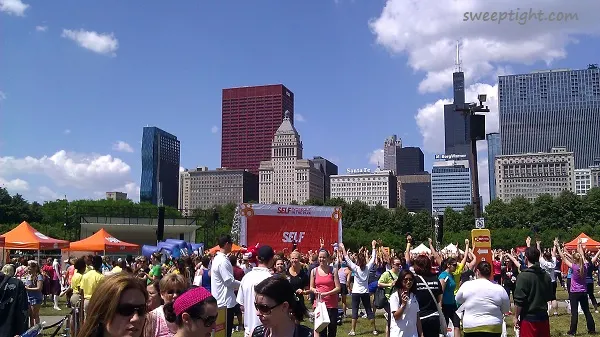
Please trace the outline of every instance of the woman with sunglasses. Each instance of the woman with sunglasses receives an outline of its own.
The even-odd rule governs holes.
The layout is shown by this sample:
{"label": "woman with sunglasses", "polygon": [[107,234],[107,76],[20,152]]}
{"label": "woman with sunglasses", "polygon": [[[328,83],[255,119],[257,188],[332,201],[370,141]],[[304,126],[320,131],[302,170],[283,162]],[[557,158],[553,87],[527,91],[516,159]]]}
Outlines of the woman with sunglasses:
{"label": "woman with sunglasses", "polygon": [[189,288],[188,280],[179,274],[168,274],[159,281],[160,295],[164,304],[155,309],[149,313],[146,319],[146,324],[144,328],[144,336],[149,337],[173,337],[178,330],[177,325],[166,320],[164,306],[175,301],[180,295]]}
{"label": "woman with sunglasses", "polygon": [[296,324],[309,315],[306,307],[302,298],[296,295],[289,281],[281,276],[278,275],[267,278],[254,287],[256,295],[254,304],[259,318],[262,324],[256,327],[251,334],[252,337],[312,337],[313,333],[312,329],[303,325]]}
{"label": "woman with sunglasses", "polygon": [[179,327],[174,337],[210,337],[215,326],[218,314],[217,301],[207,290],[202,287],[196,287],[185,292],[173,302],[164,306],[166,320],[175,324]]}
{"label": "woman with sunglasses", "polygon": [[455,290],[457,285],[454,276],[456,274],[458,263],[455,258],[448,258],[446,261],[442,262],[442,267],[444,271],[440,273],[439,278],[442,288],[443,295],[442,298],[442,309],[447,325],[451,321],[454,327],[454,337],[460,337],[460,319],[456,312],[458,308],[455,297]]}
{"label": "woman with sunglasses", "polygon": [[148,295],[145,288],[145,285],[136,278],[126,273],[120,273],[115,275],[109,276],[102,280],[97,289],[89,304],[86,319],[77,337],[138,337],[142,335],[145,318],[147,312],[146,303]]}
{"label": "woman with sunglasses", "polygon": [[415,294],[416,290],[415,276],[409,270],[403,270],[400,273],[394,285],[392,293],[389,298],[390,312],[394,319],[390,319],[390,337],[419,337],[423,336],[421,321],[419,317],[419,304]]}

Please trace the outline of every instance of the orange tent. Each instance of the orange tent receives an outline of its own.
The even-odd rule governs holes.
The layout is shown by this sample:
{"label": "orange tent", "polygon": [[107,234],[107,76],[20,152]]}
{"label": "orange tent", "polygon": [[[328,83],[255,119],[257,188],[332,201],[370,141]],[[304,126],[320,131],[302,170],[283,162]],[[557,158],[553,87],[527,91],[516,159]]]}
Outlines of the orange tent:
{"label": "orange tent", "polygon": [[8,249],[35,250],[47,250],[60,249],[68,247],[69,243],[68,241],[51,238],[41,233],[34,228],[27,222],[23,221],[21,224],[12,230],[1,236],[5,239],[5,248]]}
{"label": "orange tent", "polygon": [[0,247],[4,247],[5,245],[5,238],[0,236]]}
{"label": "orange tent", "polygon": [[135,252],[139,251],[139,245],[130,243],[123,242],[115,238],[105,230],[103,228],[91,236],[82,240],[70,244],[69,250],[72,251],[111,252]]}
{"label": "orange tent", "polygon": [[584,250],[597,251],[600,249],[600,242],[598,242],[592,239],[584,233],[581,233],[581,234],[570,242],[569,242],[564,245],[568,250],[572,250],[577,249],[577,245],[580,238],[581,239]]}
{"label": "orange tent", "polygon": [[[235,244],[232,244],[232,252],[235,253],[242,251],[245,251],[246,249]],[[220,250],[220,246],[218,245],[209,250],[209,252],[211,255],[215,254]]]}

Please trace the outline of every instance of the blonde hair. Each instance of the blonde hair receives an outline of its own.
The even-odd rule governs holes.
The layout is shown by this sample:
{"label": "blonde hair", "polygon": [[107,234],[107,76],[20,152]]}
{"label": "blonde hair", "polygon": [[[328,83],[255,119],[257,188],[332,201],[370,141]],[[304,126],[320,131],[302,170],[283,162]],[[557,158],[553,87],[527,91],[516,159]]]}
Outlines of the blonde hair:
{"label": "blonde hair", "polygon": [[189,288],[189,280],[184,277],[180,274],[171,273],[166,275],[160,280],[159,285],[161,293],[165,293],[168,291],[176,288],[187,289]]}

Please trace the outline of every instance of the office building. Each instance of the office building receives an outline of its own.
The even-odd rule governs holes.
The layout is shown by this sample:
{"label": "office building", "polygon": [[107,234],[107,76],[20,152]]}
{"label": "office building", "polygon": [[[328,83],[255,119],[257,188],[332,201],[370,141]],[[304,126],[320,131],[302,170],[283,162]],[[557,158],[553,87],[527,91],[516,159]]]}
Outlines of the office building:
{"label": "office building", "polygon": [[323,200],[327,200],[330,199],[330,176],[338,174],[338,166],[335,164],[324,158],[319,156],[314,156],[312,161],[317,169],[319,169],[324,176],[324,193]]}
{"label": "office building", "polygon": [[270,203],[289,204],[293,202],[303,203],[309,200],[324,200],[324,175],[311,160],[302,159],[303,146],[298,133],[291,121],[291,114],[286,112],[283,122],[273,135],[270,160],[260,162],[259,171],[259,203]]}
{"label": "office building", "polygon": [[121,200],[127,200],[127,193],[121,192],[106,192],[106,199],[109,200],[116,200],[114,201]]}
{"label": "office building", "polygon": [[[453,103],[444,105],[444,124],[445,154],[457,154],[470,156],[471,151],[470,144],[470,117],[460,112],[456,111],[457,107],[463,107],[465,103],[465,82],[464,73],[459,67],[453,74]],[[457,65],[461,62],[457,59]]]}
{"label": "office building", "polygon": [[524,197],[532,202],[540,195],[547,194],[557,197],[564,191],[570,191],[575,192],[575,176],[574,153],[568,151],[563,147],[558,148],[552,148],[550,152],[507,155],[496,156],[495,163],[496,196],[506,202],[510,202],[513,199],[520,196]]}
{"label": "office building", "polygon": [[221,155],[221,167],[231,169],[247,169],[251,172],[257,174],[261,161],[270,160],[273,136],[283,121],[285,111],[289,111],[290,123],[294,125],[294,94],[282,84],[222,89],[222,132]]}
{"label": "office building", "polygon": [[246,170],[233,170],[218,168],[214,170],[210,170],[206,167],[199,167],[193,170],[186,170],[180,173],[179,198],[179,208],[188,212],[197,209],[206,209],[232,203],[236,204],[254,202],[258,202],[259,196],[258,190],[259,188],[258,176]]}
{"label": "office building", "polygon": [[462,160],[444,160],[434,162],[431,175],[431,189],[432,211],[442,215],[445,211],[447,207],[457,211],[462,211],[465,206],[472,204],[472,184],[470,170],[469,161],[464,159],[468,155],[461,155]]}
{"label": "office building", "polygon": [[490,133],[486,135],[488,155],[488,170],[489,192],[490,200],[494,200],[496,196],[495,169],[495,159],[497,156],[502,154],[501,138],[499,133]]}
{"label": "office building", "polygon": [[177,207],[178,203],[179,170],[180,166],[180,143],[175,136],[156,127],[144,127],[143,131],[142,146],[142,169],[140,191],[140,202],[148,202],[157,205],[161,203],[166,206]]}
{"label": "office building", "polygon": [[526,74],[499,76],[499,103],[500,131],[502,137],[502,155],[511,155],[544,152],[553,147],[564,147],[569,151],[574,152],[575,168],[586,168],[593,164],[594,159],[600,155],[600,71],[596,66],[588,69],[577,70],[561,69],[535,72]]}
{"label": "office building", "polygon": [[600,158],[598,158],[593,165],[588,168],[584,169],[578,169],[574,170],[575,176],[575,193],[580,196],[586,195],[591,188],[595,188],[600,187]]}
{"label": "office building", "polygon": [[397,175],[403,175],[422,174],[424,171],[424,155],[419,147],[403,147],[402,142],[395,134],[385,139],[384,146],[384,158],[383,169],[392,171]]}
{"label": "office building", "polygon": [[405,193],[403,205],[407,208],[408,211],[417,213],[423,211],[431,212],[432,208],[431,179],[429,172],[422,172],[421,174],[403,175],[397,177],[398,184],[403,189]]}
{"label": "office building", "polygon": [[397,180],[391,170],[376,170],[373,172],[367,169],[362,169],[358,170],[347,170],[346,174],[331,176],[331,198],[340,198],[349,203],[356,201],[360,201],[365,203],[370,206],[375,206],[379,204],[386,208],[396,208],[398,200]]}

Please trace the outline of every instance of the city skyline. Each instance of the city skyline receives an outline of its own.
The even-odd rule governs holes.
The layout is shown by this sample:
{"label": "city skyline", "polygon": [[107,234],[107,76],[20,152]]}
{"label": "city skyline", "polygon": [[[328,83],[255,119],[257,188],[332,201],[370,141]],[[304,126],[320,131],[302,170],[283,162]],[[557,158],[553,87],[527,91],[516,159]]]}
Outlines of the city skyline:
{"label": "city skyline", "polygon": [[[58,199],[103,198],[106,191],[126,192],[131,199],[139,194],[142,167],[140,133],[145,124],[156,126],[177,136],[181,143],[181,167],[220,167],[222,88],[281,83],[295,92],[294,123],[302,125],[305,158],[321,156],[338,165],[342,173],[347,168],[375,167],[377,162],[383,162],[383,138],[396,133],[405,144],[423,149],[426,171],[431,168],[434,154],[444,153],[443,106],[451,102],[455,41],[461,38],[466,101],[475,101],[478,93],[487,93],[490,109],[486,132],[498,132],[497,75],[527,73],[534,70],[564,68],[583,69],[593,61],[600,40],[591,36],[599,27],[586,21],[553,24],[530,22],[526,26],[462,21],[456,8],[427,0],[411,6],[404,0],[388,0],[386,4],[369,2],[326,1],[310,8],[304,4],[240,4],[235,14],[227,4],[178,3],[168,10],[151,3],[142,14],[132,4],[54,3],[15,0],[21,7],[4,6],[0,11],[5,31],[1,62],[4,78],[0,86],[0,185],[33,201]],[[479,156],[481,190],[485,200],[487,192],[487,157],[483,149]],[[557,3],[557,8],[570,11],[593,12],[598,4],[570,6]],[[471,11],[486,10],[482,4],[469,4]],[[423,30],[424,22],[445,29]],[[136,25],[126,13],[135,13]],[[506,8],[519,3],[509,0]]]}

